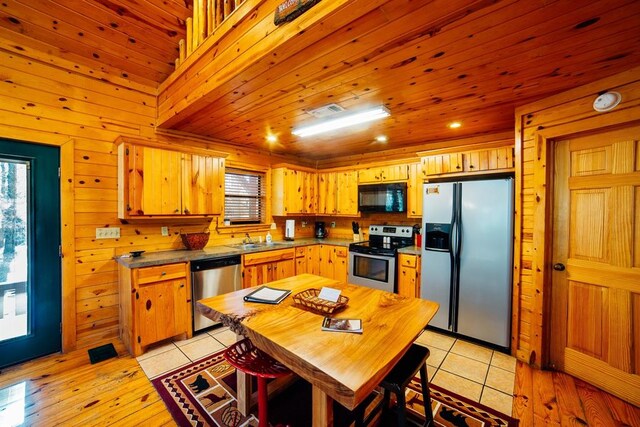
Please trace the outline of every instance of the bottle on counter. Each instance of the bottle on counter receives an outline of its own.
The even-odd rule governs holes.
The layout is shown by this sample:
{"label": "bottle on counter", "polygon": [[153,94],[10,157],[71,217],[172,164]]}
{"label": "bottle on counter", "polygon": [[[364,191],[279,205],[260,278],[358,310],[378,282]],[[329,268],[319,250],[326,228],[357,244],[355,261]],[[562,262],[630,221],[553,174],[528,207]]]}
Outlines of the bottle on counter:
{"label": "bottle on counter", "polygon": [[266,237],[266,242],[267,244],[271,244],[272,242],[272,237],[270,233],[271,232],[267,232]]}

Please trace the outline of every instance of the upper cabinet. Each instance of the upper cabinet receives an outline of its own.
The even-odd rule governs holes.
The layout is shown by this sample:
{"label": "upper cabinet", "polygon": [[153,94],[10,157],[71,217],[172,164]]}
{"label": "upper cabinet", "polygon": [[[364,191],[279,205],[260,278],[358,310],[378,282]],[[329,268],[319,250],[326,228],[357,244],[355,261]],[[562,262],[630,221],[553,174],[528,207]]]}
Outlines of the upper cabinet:
{"label": "upper cabinet", "polygon": [[358,183],[363,184],[400,181],[406,181],[408,178],[408,170],[407,165],[403,164],[398,165],[382,166],[374,166],[364,169],[358,170]]}
{"label": "upper cabinet", "polygon": [[407,218],[418,218],[422,217],[422,204],[423,200],[422,193],[424,179],[422,172],[422,165],[419,163],[413,163],[409,165],[409,175],[407,187]]}
{"label": "upper cabinet", "polygon": [[272,170],[272,215],[277,216],[317,214],[317,183],[318,177],[315,171],[299,169],[294,169],[287,167],[277,167]]}
{"label": "upper cabinet", "polygon": [[354,216],[358,215],[358,173],[355,171],[339,171],[337,172],[324,172],[318,173],[318,206],[317,213],[321,215],[337,215]]}
{"label": "upper cabinet", "polygon": [[163,217],[173,216],[182,217],[186,216],[203,217],[221,214],[223,210],[225,159],[214,156],[186,153],[149,146],[123,142],[118,147],[118,179],[119,219],[128,219],[162,216]]}
{"label": "upper cabinet", "polygon": [[423,178],[449,174],[453,174],[481,172],[507,172],[514,171],[513,148],[510,144],[509,146],[495,146],[479,149],[456,152],[422,152],[417,154],[422,156],[422,166]]}

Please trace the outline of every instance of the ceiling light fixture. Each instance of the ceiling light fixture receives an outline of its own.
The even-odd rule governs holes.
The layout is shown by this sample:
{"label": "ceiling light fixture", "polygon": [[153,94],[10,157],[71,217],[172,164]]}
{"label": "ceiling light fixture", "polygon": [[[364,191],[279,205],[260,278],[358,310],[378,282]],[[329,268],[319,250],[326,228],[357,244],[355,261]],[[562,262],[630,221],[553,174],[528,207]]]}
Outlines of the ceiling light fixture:
{"label": "ceiling light fixture", "polygon": [[461,127],[462,126],[461,122],[455,121],[450,123],[447,126],[451,129],[456,129]]}
{"label": "ceiling light fixture", "polygon": [[271,143],[273,143],[277,142],[278,139],[276,135],[270,134],[271,135],[267,135],[266,140]]}
{"label": "ceiling light fixture", "polygon": [[336,115],[329,119],[309,125],[302,126],[294,129],[292,133],[297,136],[302,137],[310,136],[339,129],[388,117],[390,114],[389,110],[383,106],[379,106],[374,108],[354,113]]}
{"label": "ceiling light fixture", "polygon": [[375,141],[379,143],[386,143],[388,140],[387,136],[383,135],[378,135],[380,136],[376,136]]}

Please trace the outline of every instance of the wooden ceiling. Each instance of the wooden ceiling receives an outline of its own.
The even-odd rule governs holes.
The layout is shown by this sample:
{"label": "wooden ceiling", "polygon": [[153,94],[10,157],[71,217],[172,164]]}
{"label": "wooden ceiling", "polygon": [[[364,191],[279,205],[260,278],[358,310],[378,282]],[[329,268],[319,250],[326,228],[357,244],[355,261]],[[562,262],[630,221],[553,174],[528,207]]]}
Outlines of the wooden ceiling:
{"label": "wooden ceiling", "polygon": [[[40,50],[49,46],[62,57],[142,83],[155,84],[161,82],[159,97],[159,126],[227,141],[237,145],[319,160],[391,149],[404,149],[429,143],[514,129],[515,107],[640,65],[640,1],[628,0],[575,1],[459,0],[323,0],[295,21],[278,27],[273,26],[273,10],[282,0],[245,0],[235,13],[249,10],[246,20],[233,27],[244,33],[226,35],[237,42],[220,41],[202,56],[212,69],[219,58],[253,54],[251,61],[235,67],[233,60],[217,69],[225,73],[200,75],[201,70],[187,67],[164,81],[172,71],[179,38],[184,38],[184,19],[191,15],[192,0],[2,0],[0,32],[4,39]],[[335,102],[348,110],[371,105],[386,105],[392,117],[354,131],[343,130],[321,137],[295,138],[290,129],[313,118],[307,111]],[[288,34],[261,51],[250,50],[269,37],[276,38]],[[334,11],[311,23],[314,14],[334,7]],[[452,121],[462,121],[462,127],[453,131],[445,126]],[[278,135],[278,142],[270,145],[265,138],[267,133]],[[385,145],[373,141],[376,135],[386,135],[389,140]]]}
{"label": "wooden ceiling", "polygon": [[185,19],[192,14],[192,0],[2,0],[0,10],[0,36],[24,48],[48,52],[75,63],[155,87],[174,70],[174,61],[177,56],[178,41],[185,36]]}

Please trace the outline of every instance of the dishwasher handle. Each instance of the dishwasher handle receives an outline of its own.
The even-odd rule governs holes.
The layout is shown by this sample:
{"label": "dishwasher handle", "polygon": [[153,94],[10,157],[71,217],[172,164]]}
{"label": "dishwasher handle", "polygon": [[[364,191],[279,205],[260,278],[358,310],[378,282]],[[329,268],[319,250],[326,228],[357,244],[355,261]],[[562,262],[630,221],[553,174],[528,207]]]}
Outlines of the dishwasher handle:
{"label": "dishwasher handle", "polygon": [[219,258],[207,259],[195,261],[191,261],[191,271],[194,272],[214,269],[229,266],[237,265],[241,264],[241,255],[236,255],[234,256],[230,256]]}

